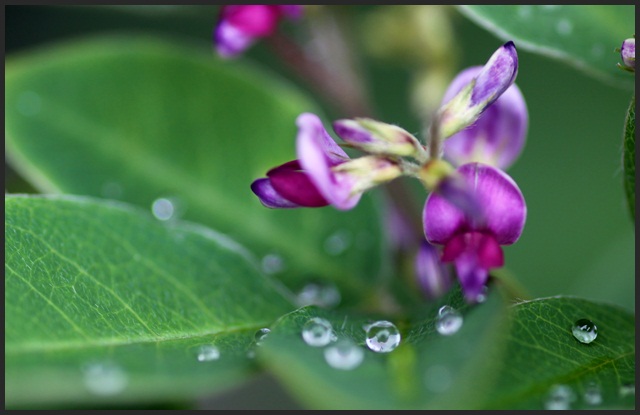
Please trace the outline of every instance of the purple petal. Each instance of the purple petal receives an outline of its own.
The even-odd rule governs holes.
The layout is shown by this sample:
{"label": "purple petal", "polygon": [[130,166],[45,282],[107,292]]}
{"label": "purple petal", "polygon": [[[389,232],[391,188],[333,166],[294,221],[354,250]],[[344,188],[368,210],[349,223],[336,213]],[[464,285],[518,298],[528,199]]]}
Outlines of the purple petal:
{"label": "purple petal", "polygon": [[225,5],[221,10],[221,21],[226,22],[241,31],[247,35],[254,37],[264,37],[273,33],[277,27],[280,11],[277,6],[267,5]]}
{"label": "purple petal", "polygon": [[628,67],[635,69],[635,38],[629,38],[624,41],[621,48],[621,57],[624,64]]}
{"label": "purple petal", "polygon": [[245,50],[255,42],[256,38],[253,36],[248,34],[225,21],[221,21],[214,31],[214,43],[216,50],[221,57],[226,58],[233,58]]}
{"label": "purple petal", "polygon": [[319,192],[306,173],[302,171],[298,160],[294,160],[272,169],[267,174],[272,186],[279,195],[293,203],[306,207],[322,207],[329,204]]}
{"label": "purple petal", "polygon": [[422,241],[420,247],[416,256],[414,265],[417,279],[425,295],[429,298],[434,299],[440,297],[450,288],[452,280],[447,267],[441,263],[437,249],[426,241]]}
{"label": "purple petal", "polygon": [[356,121],[348,119],[341,119],[343,120],[338,120],[333,123],[333,128],[336,134],[347,143],[352,143],[356,144],[363,143],[371,143],[375,141],[371,132],[359,125]]}
{"label": "purple petal", "polygon": [[333,140],[325,130],[320,119],[315,114],[303,113],[297,118],[298,131],[296,149],[298,158],[302,167],[321,194],[326,200],[337,208],[343,210],[351,209],[355,206],[361,197],[361,193],[352,195],[351,191],[354,184],[350,174],[335,174],[330,168],[350,159],[347,155]]}
{"label": "purple petal", "polygon": [[[494,166],[504,170],[508,168],[519,156],[524,146],[528,127],[528,113],[525,101],[519,88],[514,83],[490,106],[484,111],[473,125],[453,135],[444,141],[443,148],[445,158],[457,166],[475,161]],[[447,102],[454,96],[483,69],[479,65],[462,71],[453,81],[445,94],[443,102]]]}
{"label": "purple petal", "polygon": [[423,217],[426,239],[432,243],[445,244],[458,233],[469,231],[478,231],[493,234],[500,245],[507,245],[516,242],[521,235],[526,218],[526,204],[519,188],[512,178],[500,170],[490,166],[478,163],[469,163],[460,167],[456,170],[462,174],[466,181],[472,188],[474,193],[484,212],[484,223],[478,223],[468,218],[460,209],[449,202],[443,196],[432,192],[427,199],[423,213]]}
{"label": "purple petal", "polygon": [[465,253],[457,258],[455,262],[456,272],[462,288],[466,301],[470,303],[475,302],[482,293],[485,286],[488,280],[488,270],[478,266],[476,261],[477,259],[473,254]]}
{"label": "purple petal", "polygon": [[251,185],[251,189],[258,197],[263,205],[269,208],[295,208],[300,206],[295,204],[284,198],[273,188],[268,178],[262,178],[254,181]]}
{"label": "purple petal", "polygon": [[490,58],[476,78],[476,82],[471,93],[471,104],[476,105],[482,103],[489,105],[499,97],[515,80],[518,68],[518,60],[516,48],[513,42],[509,41],[499,48]]}

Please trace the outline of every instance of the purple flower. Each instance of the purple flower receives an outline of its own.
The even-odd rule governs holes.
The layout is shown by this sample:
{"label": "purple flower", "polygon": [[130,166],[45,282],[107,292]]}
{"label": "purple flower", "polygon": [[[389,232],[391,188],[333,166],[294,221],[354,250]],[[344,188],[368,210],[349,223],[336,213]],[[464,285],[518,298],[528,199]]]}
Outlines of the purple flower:
{"label": "purple flower", "polygon": [[224,58],[230,58],[238,55],[250,46],[259,38],[271,35],[276,29],[279,20],[283,17],[298,18],[302,12],[302,6],[298,5],[226,5],[221,8],[219,20],[214,31],[214,44],[219,55]]}
{"label": "purple flower", "polygon": [[344,119],[338,120],[333,123],[333,128],[337,135],[352,146],[370,154],[376,154],[396,156],[415,156],[422,151],[422,147],[417,139],[411,134],[405,130],[395,125],[389,124],[366,118],[356,118],[354,119]]}
{"label": "purple flower", "polygon": [[460,89],[458,93],[439,109],[440,130],[443,138],[447,138],[475,122],[485,109],[494,102],[514,83],[518,70],[518,57],[514,43],[510,41],[500,47],[490,58],[474,78],[468,81],[467,85]]}
{"label": "purple flower", "polygon": [[[513,83],[494,103],[487,107],[474,124],[467,128],[462,130],[445,140],[443,146],[444,157],[457,166],[475,161],[491,165],[506,170],[519,156],[524,146],[528,127],[528,112],[521,90]],[[462,71],[452,82],[448,88],[443,99],[443,103],[450,101],[453,97],[481,73],[483,68],[479,65]]]}
{"label": "purple flower", "polygon": [[489,269],[503,266],[503,254],[500,245],[510,245],[518,240],[522,232],[526,218],[526,205],[521,192],[516,183],[505,173],[494,167],[479,163],[468,163],[457,169],[471,189],[476,199],[483,207],[482,220],[471,218],[438,193],[431,193],[426,201],[423,213],[423,220],[425,235],[428,241],[435,244],[444,245],[442,261],[454,263],[462,287],[467,301],[474,303],[487,281]]}
{"label": "purple flower", "polygon": [[635,37],[624,40],[620,49],[621,57],[622,60],[626,69],[630,70],[635,71]]}
{"label": "purple flower", "polygon": [[414,264],[417,280],[427,298],[431,299],[435,299],[441,296],[450,288],[452,280],[448,268],[440,260],[440,255],[436,247],[432,245],[428,242],[423,240],[416,255]]}
{"label": "purple flower", "polygon": [[298,131],[296,145],[298,159],[286,163],[268,171],[267,178],[258,179],[252,183],[251,188],[265,206],[272,208],[319,207],[330,204],[341,210],[351,209],[357,204],[363,192],[377,184],[390,180],[401,175],[401,170],[395,162],[381,157],[367,156],[352,160],[334,141],[324,128],[321,121],[315,114],[303,113],[297,119]]}

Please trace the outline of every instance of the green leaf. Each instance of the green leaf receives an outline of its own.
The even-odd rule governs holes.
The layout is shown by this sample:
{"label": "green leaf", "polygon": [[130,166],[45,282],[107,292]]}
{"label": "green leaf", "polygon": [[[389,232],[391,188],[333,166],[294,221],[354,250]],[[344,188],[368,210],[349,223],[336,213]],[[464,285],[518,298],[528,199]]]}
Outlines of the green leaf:
{"label": "green leaf", "polygon": [[[123,203],[68,196],[37,197],[5,196],[5,403],[10,407],[85,404],[100,405],[119,403],[167,402],[184,400],[225,389],[243,380],[256,369],[247,355],[256,330],[267,325],[292,308],[287,291],[261,274],[254,259],[236,243],[202,226],[180,223],[167,224],[155,220],[151,215]],[[216,346],[220,354],[217,360],[199,361],[198,354],[202,345]]]}
{"label": "green leaf", "polygon": [[[634,380],[634,316],[624,310],[575,298],[553,298],[537,300],[508,307],[498,292],[490,291],[486,302],[475,306],[465,305],[458,289],[437,305],[427,306],[410,321],[366,315],[347,315],[314,308],[304,308],[289,314],[276,322],[258,355],[262,362],[308,407],[318,409],[542,409],[551,387],[563,383],[573,388],[577,400],[571,404],[577,408],[595,407],[587,404],[583,396],[591,381],[600,386],[602,400],[598,408],[628,408],[633,406],[633,395],[621,396],[620,388]],[[366,350],[363,362],[353,370],[347,371],[331,368],[324,359],[324,348],[307,346],[301,337],[303,326],[310,318],[319,316],[330,321],[338,338],[349,338]],[[366,348],[364,325],[380,319],[390,320],[398,326],[402,335],[401,344],[390,353],[375,353]],[[439,335],[435,328],[436,314],[444,303],[460,310],[464,317],[464,323],[458,332],[450,336]],[[590,318],[598,326],[599,334],[592,344],[581,344],[572,336],[571,325],[580,318]]]}
{"label": "green leaf", "polygon": [[[263,207],[249,188],[252,181],[265,175],[268,169],[295,158],[296,116],[305,111],[318,112],[315,106],[289,85],[239,61],[221,61],[208,49],[203,51],[192,46],[142,38],[107,38],[57,46],[7,59],[5,81],[7,154],[12,165],[44,192],[80,194],[120,199],[150,210],[154,201],[160,198],[172,199],[183,218],[204,224],[229,235],[259,255],[282,260],[283,269],[277,276],[295,290],[311,277],[333,281],[343,290],[343,299],[355,298],[372,289],[386,265],[376,195],[367,194],[355,209],[344,213],[333,208],[272,210]],[[338,246],[324,246],[338,238]]]}
{"label": "green leaf", "polygon": [[504,41],[513,40],[518,48],[561,60],[598,78],[612,82],[617,85],[632,89],[634,84],[633,77],[617,68],[616,64],[620,61],[620,54],[614,50],[620,47],[624,39],[631,37],[635,32],[635,6],[630,5],[468,5],[459,7],[463,14]]}
{"label": "green leaf", "polygon": [[624,136],[623,164],[624,172],[624,184],[625,192],[627,197],[628,205],[632,220],[635,222],[635,94],[634,94],[631,101],[625,121]]}
{"label": "green leaf", "polygon": [[[635,391],[635,319],[633,314],[619,307],[568,297],[554,297],[525,302],[514,306],[511,313],[513,325],[507,338],[507,350],[503,357],[504,363],[492,392],[487,397],[486,408],[499,409],[543,409],[550,390],[555,385],[567,385],[573,390],[576,400],[570,404],[572,409],[633,408],[636,396],[624,388],[632,384]],[[579,319],[588,319],[596,325],[598,333],[593,343],[583,344],[572,336],[572,326]],[[596,405],[590,404],[585,395],[592,382],[600,389],[602,402]]]}

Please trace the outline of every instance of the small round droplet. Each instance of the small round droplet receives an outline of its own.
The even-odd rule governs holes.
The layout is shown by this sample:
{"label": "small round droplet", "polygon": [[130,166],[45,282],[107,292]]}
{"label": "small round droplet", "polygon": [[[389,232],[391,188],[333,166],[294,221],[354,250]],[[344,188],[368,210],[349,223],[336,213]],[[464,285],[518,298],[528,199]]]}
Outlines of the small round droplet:
{"label": "small round droplet", "polygon": [[556,31],[561,35],[567,35],[571,34],[573,30],[573,26],[571,22],[570,21],[565,19],[561,19],[556,25]]}
{"label": "small round droplet", "polygon": [[550,410],[565,410],[570,409],[571,405],[576,399],[575,393],[573,391],[569,386],[565,385],[554,385],[549,392],[546,400],[544,404],[545,409]]}
{"label": "small round droplet", "polygon": [[331,323],[325,319],[316,317],[311,319],[304,324],[302,331],[302,337],[306,344],[316,347],[323,347],[331,342],[333,332]]}
{"label": "small round droplet", "polygon": [[455,334],[462,326],[463,322],[463,318],[461,314],[457,310],[450,306],[445,305],[440,308],[436,320],[436,330],[442,335],[446,335],[446,336]]}
{"label": "small round droplet", "polygon": [[35,92],[31,91],[25,91],[18,96],[16,105],[18,110],[22,115],[30,117],[37,115],[41,111],[42,105],[42,100],[39,94]]}
{"label": "small round droplet", "polygon": [[159,198],[154,201],[152,205],[152,212],[155,217],[160,220],[165,221],[171,219],[174,215],[175,208],[173,203],[171,200],[164,198]]}
{"label": "small round droplet", "polygon": [[584,400],[587,404],[592,405],[598,405],[602,403],[602,395],[600,387],[596,383],[592,382],[586,386],[584,393]]}
{"label": "small round droplet", "polygon": [[325,241],[324,246],[326,252],[330,255],[335,256],[341,254],[347,250],[351,244],[351,234],[346,230],[339,230],[334,233],[328,237]]}
{"label": "small round droplet", "polygon": [[425,384],[428,390],[435,393],[443,393],[451,386],[452,382],[452,375],[450,370],[446,367],[442,365],[434,365],[429,367],[425,373]]}
{"label": "small round droplet", "polygon": [[210,345],[203,345],[198,349],[197,360],[200,362],[202,362],[218,360],[220,356],[220,351],[216,346]]}
{"label": "small round droplet", "polygon": [[325,308],[332,308],[339,304],[341,300],[341,296],[337,287],[333,283],[317,282],[310,282],[305,285],[298,293],[296,297],[296,302],[299,307],[314,305]]}
{"label": "small round droplet", "polygon": [[576,321],[572,328],[572,332],[574,337],[579,341],[586,344],[593,342],[597,336],[597,328],[594,323],[587,319],[581,319]]}
{"label": "small round droplet", "polygon": [[271,330],[268,328],[261,328],[256,332],[254,337],[255,341],[255,344],[258,346],[262,345],[262,344],[266,339]]}
{"label": "small round droplet", "polygon": [[399,331],[395,325],[388,321],[378,321],[368,326],[366,333],[366,343],[368,348],[373,351],[380,353],[387,353],[392,351],[400,344],[401,338]]}
{"label": "small round droplet", "polygon": [[261,266],[264,273],[269,275],[278,273],[284,270],[284,260],[279,255],[273,254],[267,254],[262,258],[261,262]]}
{"label": "small round droplet", "polygon": [[364,358],[364,353],[363,349],[359,347],[351,341],[347,339],[342,339],[324,349],[324,356],[327,363],[333,368],[341,370],[352,370],[361,364]]}
{"label": "small round droplet", "polygon": [[128,383],[128,378],[125,372],[118,366],[112,363],[91,363],[84,368],[84,384],[87,390],[91,393],[102,396],[112,396],[121,393],[126,387]]}
{"label": "small round droplet", "polygon": [[622,384],[619,389],[619,393],[620,397],[624,397],[632,395],[635,395],[635,384]]}

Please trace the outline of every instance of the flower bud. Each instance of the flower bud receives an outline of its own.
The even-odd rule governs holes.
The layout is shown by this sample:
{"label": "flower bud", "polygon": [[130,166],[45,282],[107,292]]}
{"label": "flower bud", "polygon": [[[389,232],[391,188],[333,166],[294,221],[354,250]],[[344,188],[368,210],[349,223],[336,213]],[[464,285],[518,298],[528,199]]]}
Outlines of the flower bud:
{"label": "flower bud", "polygon": [[336,177],[339,182],[343,183],[350,188],[350,194],[353,195],[361,193],[373,187],[390,181],[402,175],[402,170],[396,162],[379,156],[366,156],[351,160],[335,166],[331,168]]}
{"label": "flower bud", "polygon": [[475,122],[485,109],[491,104],[514,83],[518,68],[518,58],[514,43],[510,41],[499,48],[491,57],[477,76],[471,80],[467,86],[461,89],[459,93],[443,106],[439,110],[442,138],[446,138],[465,128]]}
{"label": "flower bud", "polygon": [[618,65],[623,69],[628,71],[635,72],[635,37],[624,40],[620,49],[621,57],[624,65]]}
{"label": "flower bud", "polygon": [[334,130],[339,137],[352,146],[370,154],[375,154],[397,156],[415,156],[422,148],[420,144],[416,138],[405,130],[397,126],[366,118],[357,118],[355,119],[346,119],[338,120],[333,123]]}

